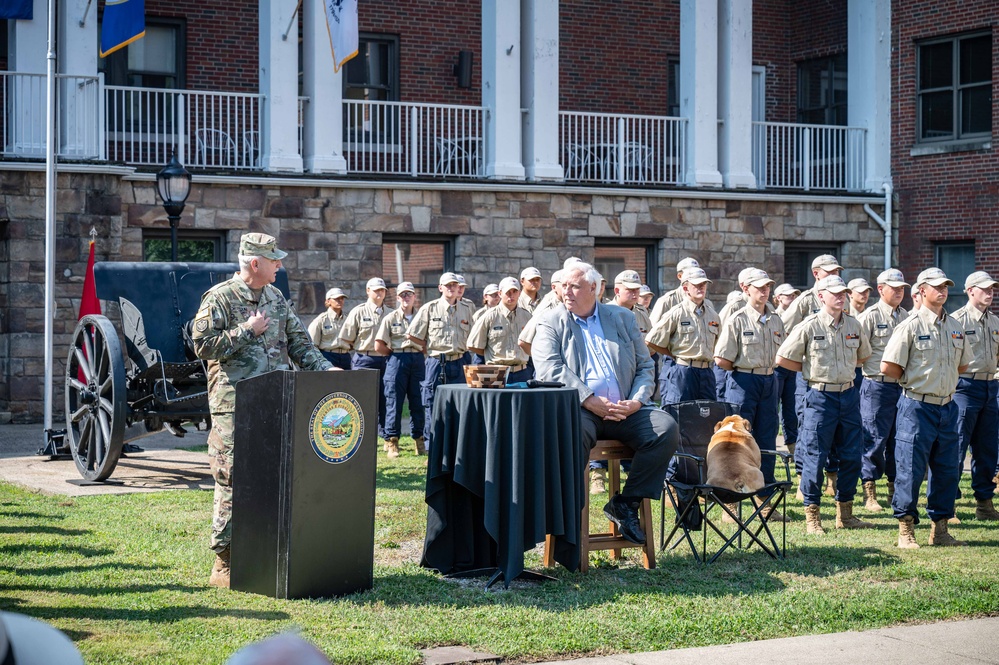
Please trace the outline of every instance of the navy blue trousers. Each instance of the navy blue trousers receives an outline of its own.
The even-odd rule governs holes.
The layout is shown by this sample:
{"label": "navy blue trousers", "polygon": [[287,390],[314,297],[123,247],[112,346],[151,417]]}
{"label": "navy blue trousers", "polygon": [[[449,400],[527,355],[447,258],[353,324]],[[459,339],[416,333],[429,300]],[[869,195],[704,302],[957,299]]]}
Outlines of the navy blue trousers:
{"label": "navy blue trousers", "polygon": [[[379,371],[379,384],[383,385],[385,372],[386,360],[386,356],[370,356],[359,353],[355,353],[352,359],[351,369],[374,369]],[[385,430],[386,403],[384,389],[379,394],[378,417],[378,436],[384,439],[387,436]]]}
{"label": "navy blue trousers", "polygon": [[774,373],[777,381],[777,392],[780,411],[781,428],[784,436],[785,445],[796,444],[798,437],[798,429],[799,423],[795,403],[796,377],[797,373],[783,367],[777,366]]}
{"label": "navy blue trousers", "polygon": [[401,436],[401,422],[403,402],[408,399],[410,414],[410,433],[415,438],[423,436],[425,425],[425,414],[420,387],[426,371],[423,353],[395,352],[387,359],[383,381],[383,388],[386,406],[385,430],[386,438]]}
{"label": "navy blue trousers", "polygon": [[322,355],[337,368],[344,370],[351,370],[351,355],[348,353],[335,352],[321,351]]}
{"label": "navy blue trousers", "polygon": [[971,465],[972,485],[975,498],[981,500],[994,498],[995,490],[993,480],[999,456],[999,406],[996,399],[999,394],[999,380],[977,380],[960,378],[953,398],[958,407],[958,424],[959,446],[958,464],[961,471],[970,447],[972,455]]}
{"label": "navy blue trousers", "polygon": [[704,368],[697,368],[674,363],[670,364],[669,370],[664,370],[659,383],[662,404],[673,404],[681,402],[701,399],[706,400],[714,400],[716,396],[715,374],[712,367]]}
{"label": "navy blue trousers", "polygon": [[896,423],[896,470],[895,491],[892,503],[893,514],[898,519],[910,514],[919,522],[917,505],[924,476],[929,470],[927,489],[927,514],[932,521],[949,518],[954,515],[954,507],[960,474],[958,459],[959,440],[958,431],[958,405],[953,401],[945,405],[935,405],[910,399],[904,395],[899,399]]}
{"label": "navy blue trousers", "polygon": [[443,383],[448,384],[465,383],[463,367],[471,363],[471,355],[467,352],[456,360],[443,362],[438,358],[427,356],[425,360],[425,375],[421,385],[421,394],[425,412],[426,420],[424,429],[425,445],[428,449],[431,444],[431,437],[434,395],[437,387]]}
{"label": "navy blue trousers", "polygon": [[889,482],[894,482],[896,477],[895,458],[896,420],[898,399],[902,396],[902,387],[897,383],[884,383],[865,378],[860,389],[860,405],[864,436],[864,449],[861,476],[862,482],[875,481],[887,476]]}
{"label": "navy blue trousers", "polygon": [[[777,381],[774,375],[756,375],[735,370],[730,373],[725,391],[726,401],[739,406],[739,414],[750,422],[753,435],[761,450],[776,451],[776,439],[778,428],[777,403]],[[774,471],[775,458],[771,455],[762,455],[761,468],[765,482],[769,484],[775,482]]]}
{"label": "navy blue trousers", "polygon": [[804,497],[804,505],[819,505],[824,483],[823,472],[830,452],[834,447],[839,453],[840,461],[835,496],[837,502],[853,501],[861,471],[863,440],[858,391],[852,387],[841,393],[826,392],[810,389],[805,394],[804,418],[801,423],[796,455],[802,463],[801,478],[801,490]]}

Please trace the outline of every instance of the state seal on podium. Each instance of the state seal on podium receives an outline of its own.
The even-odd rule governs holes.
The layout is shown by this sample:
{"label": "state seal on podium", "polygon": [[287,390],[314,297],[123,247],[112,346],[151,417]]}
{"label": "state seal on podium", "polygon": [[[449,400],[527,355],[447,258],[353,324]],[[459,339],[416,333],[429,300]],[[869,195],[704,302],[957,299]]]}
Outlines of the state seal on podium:
{"label": "state seal on podium", "polygon": [[355,398],[348,393],[336,392],[327,395],[317,403],[310,418],[309,433],[310,442],[314,451],[321,460],[333,464],[340,464],[350,459],[360,447],[364,432],[364,417],[359,404]]}

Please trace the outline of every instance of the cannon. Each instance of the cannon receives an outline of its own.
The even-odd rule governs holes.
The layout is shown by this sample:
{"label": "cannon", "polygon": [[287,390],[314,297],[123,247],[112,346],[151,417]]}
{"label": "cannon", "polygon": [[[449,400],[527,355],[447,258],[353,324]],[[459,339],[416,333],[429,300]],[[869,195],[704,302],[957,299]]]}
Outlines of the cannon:
{"label": "cannon", "polygon": [[[215,284],[228,279],[239,269],[235,263],[102,262],[95,264],[94,275],[98,299],[118,303],[122,333],[103,315],[82,316],[74,331],[65,372],[65,400],[66,428],[64,444],[82,476],[89,481],[104,481],[111,475],[121,455],[126,426],[142,422],[149,431],[157,431],[167,423],[185,421],[210,424],[206,364],[195,356],[190,338],[190,323],[197,313],[203,294]],[[289,293],[287,273],[281,268],[274,284],[288,299]]]}

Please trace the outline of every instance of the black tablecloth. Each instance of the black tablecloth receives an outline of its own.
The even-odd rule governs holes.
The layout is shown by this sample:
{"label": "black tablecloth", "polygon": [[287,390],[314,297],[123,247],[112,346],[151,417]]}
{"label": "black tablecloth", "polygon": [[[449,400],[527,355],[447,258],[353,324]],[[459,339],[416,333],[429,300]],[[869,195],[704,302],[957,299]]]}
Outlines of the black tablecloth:
{"label": "black tablecloth", "polygon": [[581,509],[585,498],[584,471],[588,456],[580,441],[580,409],[577,390],[567,389],[474,389],[461,385],[442,385],[437,389],[432,417],[433,435],[426,482],[427,530],[421,565],[447,574],[488,567],[500,568],[507,583],[523,572],[523,554],[551,534],[556,536],[555,559],[566,568],[577,571],[580,561],[579,542]]}

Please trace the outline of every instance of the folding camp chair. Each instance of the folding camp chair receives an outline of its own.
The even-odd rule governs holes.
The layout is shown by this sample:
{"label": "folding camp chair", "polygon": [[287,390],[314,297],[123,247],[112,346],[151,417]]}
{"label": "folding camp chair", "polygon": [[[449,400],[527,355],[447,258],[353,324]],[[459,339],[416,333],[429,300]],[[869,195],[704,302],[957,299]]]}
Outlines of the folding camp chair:
{"label": "folding camp chair", "polygon": [[[738,414],[738,406],[729,403],[700,400],[667,405],[663,408],[678,421],[681,440],[676,454],[677,462],[665,479],[661,511],[661,549],[674,549],[685,540],[700,563],[711,563],[734,544],[741,549],[745,540],[747,549],[755,543],[772,558],[783,559],[786,552],[786,525],[783,519],[786,509],[786,493],[792,486],[787,453],[761,450],[761,454],[774,456],[783,462],[785,480],[770,483],[754,493],[742,493],[706,484],[706,458],[708,445],[717,423],[728,416]],[[719,525],[720,519],[727,515],[734,521],[734,533],[727,535]],[[723,542],[708,559],[709,532],[718,536]],[[676,514],[672,530],[666,531],[667,501]],[[771,529],[771,517],[780,527],[780,542],[774,535]],[[743,516],[743,503],[748,503],[748,518]],[[697,531],[701,532],[699,549],[695,540]]]}

